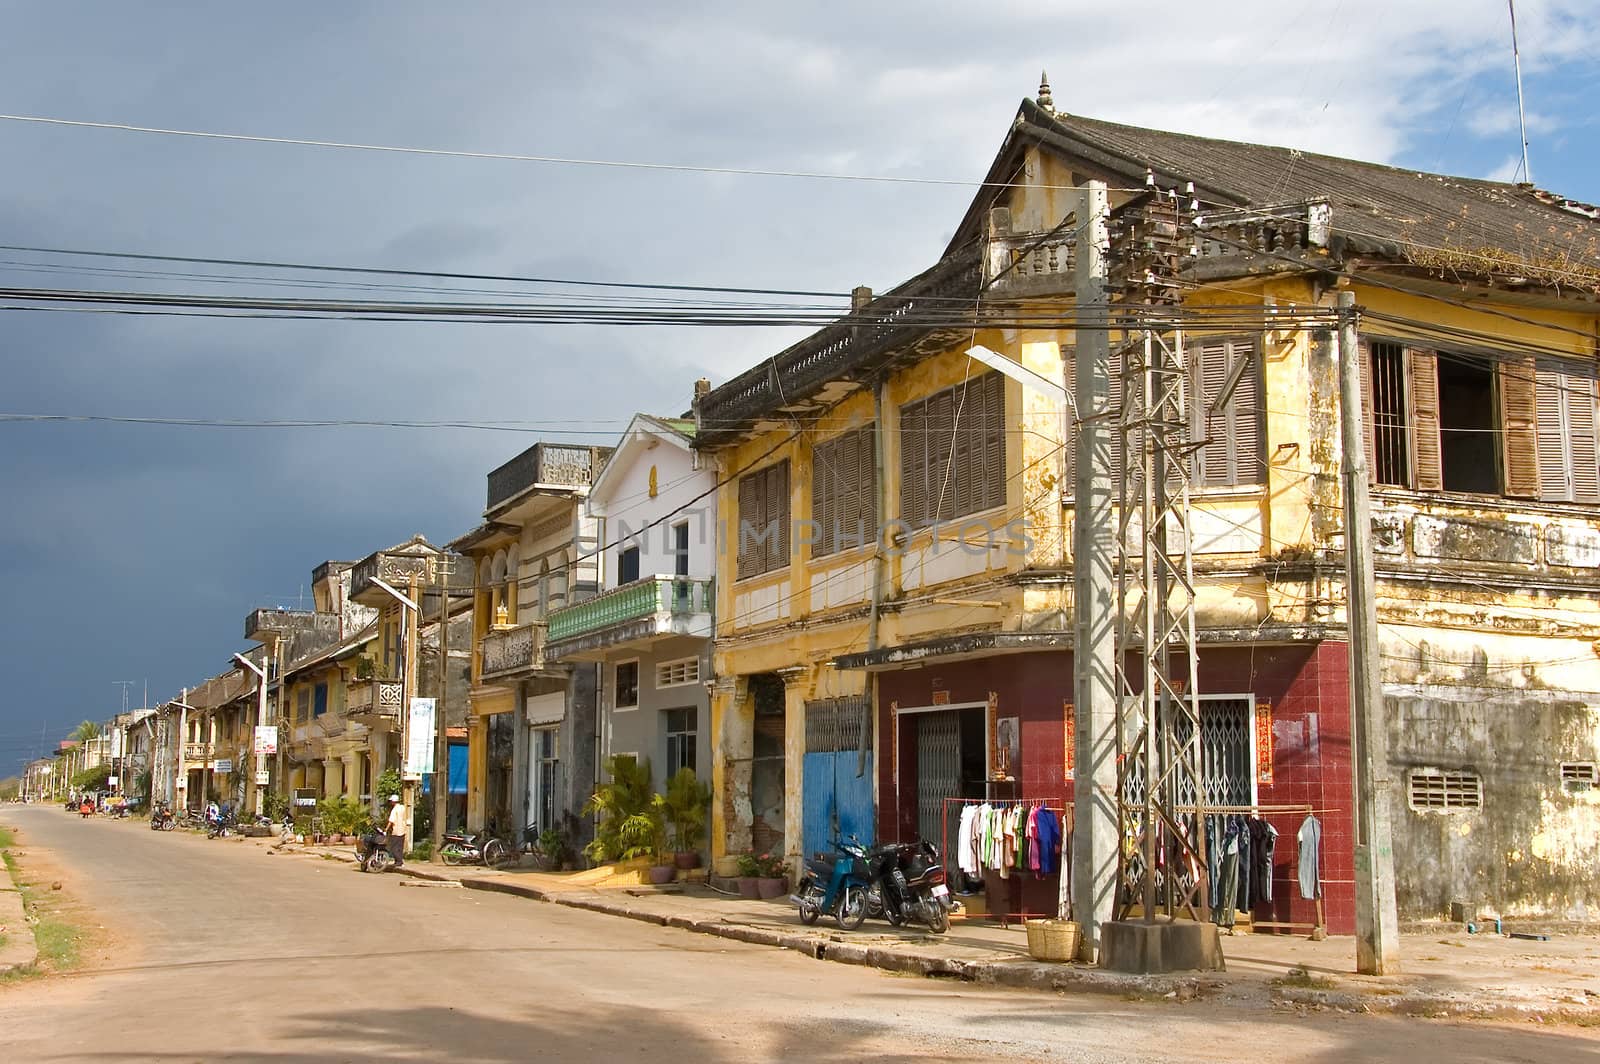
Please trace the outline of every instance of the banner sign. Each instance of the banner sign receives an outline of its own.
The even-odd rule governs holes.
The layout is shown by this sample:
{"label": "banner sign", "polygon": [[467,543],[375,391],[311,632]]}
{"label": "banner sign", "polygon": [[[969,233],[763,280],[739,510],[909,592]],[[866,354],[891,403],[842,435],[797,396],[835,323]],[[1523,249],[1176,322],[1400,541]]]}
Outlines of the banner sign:
{"label": "banner sign", "polygon": [[257,756],[268,755],[277,755],[278,731],[276,725],[260,725],[255,727],[254,734],[254,751]]}
{"label": "banner sign", "polygon": [[255,783],[259,786],[264,786],[270,783],[270,769],[258,769],[255,774]]}
{"label": "banner sign", "polygon": [[293,800],[293,805],[297,807],[315,807],[318,800],[318,792],[314,789],[295,789]]}
{"label": "banner sign", "polygon": [[213,762],[212,769],[215,774],[231,774],[233,771],[233,762],[231,759],[223,758]]}
{"label": "banner sign", "polygon": [[436,698],[413,697],[410,701],[406,757],[404,771],[405,776],[419,777],[434,772],[434,757]]}

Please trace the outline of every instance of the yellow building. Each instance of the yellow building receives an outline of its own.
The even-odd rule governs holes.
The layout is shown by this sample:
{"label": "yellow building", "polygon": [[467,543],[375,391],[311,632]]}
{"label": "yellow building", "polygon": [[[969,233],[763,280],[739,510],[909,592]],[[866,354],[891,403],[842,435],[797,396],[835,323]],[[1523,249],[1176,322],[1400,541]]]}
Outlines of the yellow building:
{"label": "yellow building", "polygon": [[[1515,912],[1578,916],[1600,903],[1595,766],[1600,743],[1600,464],[1595,396],[1600,230],[1595,210],[1536,190],[1107,123],[1055,111],[1046,92],[1023,103],[977,197],[934,267],[882,296],[858,289],[855,313],[696,399],[697,446],[715,459],[722,485],[713,715],[716,852],[779,848],[793,859],[843,835],[945,838],[963,800],[1072,800],[1074,416],[1056,399],[968,355],[978,344],[1051,381],[1074,381],[1077,240],[1084,184],[1105,183],[1115,229],[1158,188],[1198,202],[1178,279],[1193,451],[1184,461],[1199,608],[1201,723],[1209,803],[1296,811],[1268,818],[1289,835],[1311,809],[1324,823],[1323,889],[1330,927],[1347,930],[1353,918],[1349,696],[1345,631],[1337,355],[1328,326],[1338,292],[1353,291],[1358,308],[1374,507],[1397,878],[1402,914],[1437,915],[1454,899]],[[1054,912],[1056,883],[989,883],[991,908]],[[1293,862],[1276,864],[1277,894],[1256,915],[1309,920],[1309,905],[1290,893]]]}

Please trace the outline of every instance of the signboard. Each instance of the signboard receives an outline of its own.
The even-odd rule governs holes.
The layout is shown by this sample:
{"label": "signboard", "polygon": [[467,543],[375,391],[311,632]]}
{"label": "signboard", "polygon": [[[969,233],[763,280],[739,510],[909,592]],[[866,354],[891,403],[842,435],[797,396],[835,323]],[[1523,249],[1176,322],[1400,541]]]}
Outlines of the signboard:
{"label": "signboard", "polygon": [[434,756],[436,699],[415,697],[410,700],[406,757],[403,771],[406,776],[417,777],[434,772]]}
{"label": "signboard", "polygon": [[255,774],[255,784],[258,786],[264,786],[270,784],[270,770],[266,769],[259,769]]}
{"label": "signboard", "polygon": [[213,773],[218,774],[229,774],[233,772],[233,763],[232,759],[222,758],[213,762],[212,769]]}
{"label": "signboard", "polygon": [[293,799],[293,805],[297,807],[315,807],[319,798],[315,789],[295,789]]}
{"label": "signboard", "polygon": [[254,751],[257,756],[268,755],[276,755],[278,742],[278,728],[274,725],[261,725],[254,728]]}
{"label": "signboard", "polygon": [[119,786],[119,777],[115,775],[112,775],[107,777],[107,787],[114,788]]}
{"label": "signboard", "polygon": [[113,728],[110,734],[110,757],[116,759],[123,756],[123,732],[121,728]]}

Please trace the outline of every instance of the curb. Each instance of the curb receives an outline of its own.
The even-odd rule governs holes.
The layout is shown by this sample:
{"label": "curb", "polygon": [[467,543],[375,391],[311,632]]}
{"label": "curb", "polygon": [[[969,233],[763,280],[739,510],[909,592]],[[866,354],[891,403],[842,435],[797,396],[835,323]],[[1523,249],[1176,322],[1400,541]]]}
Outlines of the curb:
{"label": "curb", "polygon": [[4,884],[0,886],[0,927],[4,927],[5,943],[0,945],[0,974],[31,967],[37,963],[38,952],[32,924],[28,920],[20,889],[11,882],[9,876],[4,876]]}

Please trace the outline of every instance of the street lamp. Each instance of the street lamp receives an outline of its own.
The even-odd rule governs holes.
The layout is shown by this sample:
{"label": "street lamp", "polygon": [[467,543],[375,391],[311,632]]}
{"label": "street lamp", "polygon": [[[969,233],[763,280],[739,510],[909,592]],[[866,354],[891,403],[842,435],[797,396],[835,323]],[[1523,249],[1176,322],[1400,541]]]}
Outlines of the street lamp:
{"label": "street lamp", "polygon": [[[402,799],[409,814],[405,818],[404,847],[407,852],[412,848],[416,785],[413,773],[406,771],[409,758],[409,732],[411,699],[416,695],[417,675],[418,632],[420,625],[420,607],[417,601],[380,578],[373,576],[371,582],[396,600],[402,608],[402,622],[405,634],[405,670],[402,682],[399,741],[402,776]],[[416,595],[418,578],[414,573],[411,579],[411,593]],[[406,624],[408,610],[410,615],[410,624]]]}
{"label": "street lamp", "polygon": [[249,770],[246,776],[246,804],[254,814],[261,814],[261,800],[256,781],[257,762],[256,747],[256,729],[266,717],[266,705],[268,678],[266,668],[257,665],[242,654],[234,653],[233,658],[257,676],[257,708],[255,718],[248,736]]}

